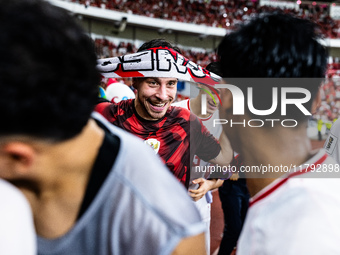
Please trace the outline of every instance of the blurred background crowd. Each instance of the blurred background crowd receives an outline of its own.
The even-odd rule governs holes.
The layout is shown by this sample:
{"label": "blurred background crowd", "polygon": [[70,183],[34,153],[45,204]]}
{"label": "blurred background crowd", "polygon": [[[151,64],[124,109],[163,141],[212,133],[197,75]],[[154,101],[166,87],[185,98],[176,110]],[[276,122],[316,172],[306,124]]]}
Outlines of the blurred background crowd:
{"label": "blurred background crowd", "polygon": [[[172,1],[168,0],[163,1],[149,0],[144,1],[140,0],[135,1],[123,0],[65,0],[63,1],[70,2],[89,8],[95,8],[120,12],[132,15],[138,15],[151,18],[179,22],[185,24],[194,24],[199,26],[219,28],[223,28],[227,31],[231,31],[235,29],[240,25],[248,21],[253,17],[262,13],[278,11],[286,13],[291,13],[299,17],[311,20],[317,24],[325,39],[330,39],[336,42],[340,36],[340,19],[334,12],[332,16],[332,8],[338,7],[336,2],[331,2],[325,1],[319,2],[283,1],[268,1],[269,4],[265,4],[258,0],[183,0]],[[322,105],[318,111],[311,119],[310,125],[314,130],[318,129],[318,135],[315,130],[309,134],[314,138],[321,139],[326,136],[332,124],[337,118],[340,113],[340,59],[337,53],[335,55],[330,54],[327,75],[323,88],[322,99]],[[93,35],[97,54],[101,58],[121,56],[125,54],[134,53],[140,45],[141,41],[121,38],[117,37],[113,39],[108,36],[99,36]],[[178,44],[184,56],[203,67],[207,66],[211,62],[217,60],[215,49],[204,47],[204,42],[201,37],[203,47],[192,47],[185,45]],[[177,100],[187,99],[190,95],[182,91],[185,85],[180,84]],[[161,29],[157,31],[162,38],[164,30],[171,34],[172,30]]]}

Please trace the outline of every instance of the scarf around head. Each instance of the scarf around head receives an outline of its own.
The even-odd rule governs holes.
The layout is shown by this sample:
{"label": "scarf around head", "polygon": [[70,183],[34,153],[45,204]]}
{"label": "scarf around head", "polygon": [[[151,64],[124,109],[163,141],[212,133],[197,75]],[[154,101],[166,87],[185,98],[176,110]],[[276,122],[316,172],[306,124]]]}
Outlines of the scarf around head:
{"label": "scarf around head", "polygon": [[140,52],[125,55],[118,57],[99,59],[98,61],[97,68],[104,77],[109,78],[134,77],[158,77],[177,78],[181,80],[190,82],[201,83],[212,86],[218,84],[221,79],[221,77],[203,68],[197,64],[189,60],[171,48],[165,47],[156,47]]}

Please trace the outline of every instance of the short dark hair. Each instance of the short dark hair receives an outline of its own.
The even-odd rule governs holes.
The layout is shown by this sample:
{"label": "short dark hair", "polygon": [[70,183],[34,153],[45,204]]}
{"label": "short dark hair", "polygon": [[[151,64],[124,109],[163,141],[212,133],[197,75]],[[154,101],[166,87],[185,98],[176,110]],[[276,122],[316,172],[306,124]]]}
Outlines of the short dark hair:
{"label": "short dark hair", "polygon": [[[153,39],[144,43],[138,48],[137,52],[140,52],[145,51],[151,48],[162,47],[166,47],[174,50],[181,54],[181,50],[176,46],[172,45],[173,44],[168,41],[164,39],[158,38],[157,39]],[[147,78],[133,77],[132,82],[133,80],[133,87],[137,89],[137,84],[147,79],[148,77]]]}
{"label": "short dark hair", "polygon": [[215,62],[211,62],[207,65],[205,69],[209,71],[209,72],[213,72],[213,73],[218,75],[221,76],[222,76],[222,74],[220,68],[220,63],[216,61]]}
{"label": "short dark hair", "polygon": [[95,54],[93,42],[84,32],[71,15],[64,10],[54,6],[45,1],[35,0],[13,0],[9,1],[1,0],[0,19],[0,113],[2,120],[0,127],[0,135],[27,135],[39,138],[46,138],[57,141],[64,140],[75,136],[81,131],[88,121],[97,99],[100,76],[96,68],[97,58]]}
{"label": "short dark hair", "polygon": [[172,45],[173,44],[168,41],[167,41],[164,39],[156,38],[158,39],[153,39],[142,44],[137,51],[138,52],[144,51],[150,49],[150,48],[161,47],[167,47],[172,49],[176,51],[181,54],[181,50],[176,46]]}
{"label": "short dark hair", "polygon": [[[274,13],[276,14],[267,14],[256,18],[244,25],[239,30],[225,36],[219,45],[217,53],[220,59],[221,73],[224,78],[320,78],[324,78],[327,67],[327,49],[317,41],[322,37],[315,24],[307,20],[301,19],[288,14]],[[304,82],[299,83],[297,87],[303,87],[307,89],[311,92],[312,99],[304,106],[310,111],[312,101],[317,93],[320,85],[321,79],[310,79],[308,83]],[[261,99],[260,105],[267,105],[263,108],[260,107],[256,109],[269,109],[267,107],[271,105],[271,90],[264,90],[256,97]],[[239,79],[241,84],[235,84],[243,90],[245,94],[248,86],[253,83],[252,79]],[[278,84],[271,84],[270,87],[288,87],[289,81],[285,82],[283,81]],[[291,117],[304,119],[309,118],[304,115],[298,116],[298,111],[291,111]],[[289,86],[296,87],[296,83]]]}

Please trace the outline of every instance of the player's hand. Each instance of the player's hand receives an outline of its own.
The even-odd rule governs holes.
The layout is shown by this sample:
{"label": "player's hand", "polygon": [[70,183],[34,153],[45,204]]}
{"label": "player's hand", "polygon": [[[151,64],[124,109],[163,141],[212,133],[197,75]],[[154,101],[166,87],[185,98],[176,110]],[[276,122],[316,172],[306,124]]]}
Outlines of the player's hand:
{"label": "player's hand", "polygon": [[199,186],[198,189],[195,190],[189,189],[189,195],[194,199],[192,200],[197,201],[203,197],[208,191],[212,189],[214,182],[210,180],[207,180],[203,178],[199,178],[192,181],[192,183],[200,185]]}
{"label": "player's hand", "polygon": [[231,181],[237,181],[239,179],[239,175],[236,171],[236,173],[233,173],[230,178]]}

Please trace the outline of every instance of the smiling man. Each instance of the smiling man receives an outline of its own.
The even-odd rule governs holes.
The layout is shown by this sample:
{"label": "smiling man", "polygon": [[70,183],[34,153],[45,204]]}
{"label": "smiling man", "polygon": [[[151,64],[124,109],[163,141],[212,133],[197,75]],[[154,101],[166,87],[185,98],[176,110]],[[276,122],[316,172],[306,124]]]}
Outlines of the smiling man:
{"label": "smiling man", "polygon": [[171,103],[174,99],[176,95],[177,87],[177,78],[163,78],[153,77],[155,78],[136,79],[135,86],[138,87],[137,100],[135,100],[135,107],[137,112],[139,116],[147,120],[157,120],[163,117],[166,113]]}
{"label": "smiling man", "polygon": [[[202,159],[220,165],[229,165],[233,157],[233,153],[229,141],[225,136],[218,141],[208,131],[195,115],[191,114],[189,110],[171,106],[175,98],[177,90],[177,78],[168,77],[133,78],[133,85],[137,90],[136,99],[123,101],[116,105],[108,103],[101,103],[96,106],[96,110],[100,113],[112,123],[136,135],[153,147],[155,151],[178,180],[188,188],[190,177],[190,168],[194,155],[198,155]],[[163,49],[170,49],[180,52],[179,50],[166,41],[160,39],[156,39],[145,43],[139,48],[138,52],[143,52],[148,50]]]}

